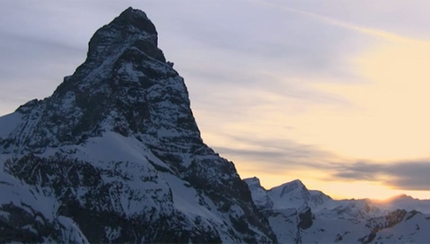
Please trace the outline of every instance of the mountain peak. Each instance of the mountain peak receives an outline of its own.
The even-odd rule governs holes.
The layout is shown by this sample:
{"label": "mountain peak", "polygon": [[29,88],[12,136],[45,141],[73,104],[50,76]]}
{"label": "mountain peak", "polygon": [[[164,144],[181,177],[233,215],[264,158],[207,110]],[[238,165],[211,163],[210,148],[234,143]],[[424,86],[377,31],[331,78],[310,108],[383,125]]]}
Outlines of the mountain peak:
{"label": "mountain peak", "polygon": [[[151,243],[191,242],[218,243],[224,242],[269,243],[276,242],[276,238],[266,218],[258,213],[246,185],[240,178],[233,164],[222,158],[203,142],[190,107],[188,92],[183,79],[165,59],[163,53],[157,46],[157,33],[153,24],[142,11],[128,8],[111,22],[97,30],[90,41],[86,60],[71,76],[67,76],[51,97],[27,103],[11,114],[0,118],[0,190],[5,197],[0,197],[0,211],[4,217],[0,217],[0,232],[7,234],[0,237],[0,241],[33,242],[72,242],[85,243],[112,242],[119,243],[137,241]],[[40,199],[47,199],[39,205]],[[12,203],[10,196],[17,200]],[[17,180],[8,182],[9,178]]]}
{"label": "mountain peak", "polygon": [[243,179],[249,186],[261,187],[260,179],[259,178],[254,176],[255,177]]}
{"label": "mountain peak", "polygon": [[111,56],[122,51],[129,47],[134,47],[139,49],[147,55],[160,61],[165,63],[165,58],[161,51],[157,48],[158,42],[158,34],[154,25],[143,11],[134,9],[130,7],[122,12],[122,13],[107,25],[106,25],[101,28],[94,34],[89,43],[89,48],[86,62],[91,61],[96,61],[101,57],[108,55]]}
{"label": "mountain peak", "polygon": [[148,33],[157,35],[157,33],[155,27],[151,21],[149,20],[147,16],[143,11],[130,7],[125,10],[117,17],[111,22],[111,24],[115,24],[119,26],[127,26],[127,25],[135,27],[141,31],[143,31]]}
{"label": "mountain peak", "polygon": [[387,199],[388,202],[398,201],[407,200],[417,200],[412,197],[408,195],[404,194],[400,194],[395,196],[394,196]]}
{"label": "mountain peak", "polygon": [[122,13],[108,24],[98,29],[92,37],[88,45],[88,50],[85,62],[77,68],[74,74],[65,78],[63,83],[57,89],[53,94],[61,96],[71,89],[77,89],[75,84],[80,83],[86,80],[87,76],[93,74],[93,76],[88,78],[94,81],[95,75],[106,79],[109,78],[100,76],[110,74],[105,72],[99,72],[105,70],[111,70],[115,69],[115,64],[118,58],[127,56],[130,61],[137,62],[136,55],[138,52],[141,60],[152,60],[157,61],[167,66],[166,60],[163,53],[158,47],[158,35],[154,25],[143,11],[137,10],[130,7],[122,12]]}
{"label": "mountain peak", "polygon": [[305,187],[305,186],[301,180],[297,179],[294,180],[290,182],[285,184],[291,185],[294,185],[298,187]]}
{"label": "mountain peak", "polygon": [[251,195],[254,202],[259,209],[270,209],[273,207],[273,203],[271,199],[269,197],[266,190],[261,186],[259,178],[255,177],[250,178],[244,179],[245,183],[247,184],[250,191],[251,191]]}
{"label": "mountain peak", "polygon": [[286,194],[293,191],[298,191],[307,193],[308,191],[308,190],[304,184],[298,179],[297,179],[290,182],[288,182],[276,187],[274,187],[269,191],[278,192],[279,192],[280,196],[281,197]]}
{"label": "mountain peak", "polygon": [[[184,152],[201,145],[200,133],[193,117],[188,96],[188,92],[183,79],[165,59],[163,52],[157,46],[157,33],[155,28],[144,12],[129,7],[108,24],[97,30],[89,42],[86,60],[76,70],[73,75],[65,77],[52,96],[41,101],[27,104],[24,109],[17,111],[23,115],[23,121],[30,119],[32,123],[23,123],[8,140],[9,152],[18,148],[22,151],[44,152],[47,147],[57,147],[63,145],[83,144],[89,138],[101,136],[105,131],[113,131],[125,136],[149,137],[146,141],[153,142],[154,147],[158,147],[159,142],[165,140],[171,142],[171,147],[182,148]],[[32,137],[25,136],[22,131],[31,131]],[[184,145],[174,141],[173,137],[184,141]]]}

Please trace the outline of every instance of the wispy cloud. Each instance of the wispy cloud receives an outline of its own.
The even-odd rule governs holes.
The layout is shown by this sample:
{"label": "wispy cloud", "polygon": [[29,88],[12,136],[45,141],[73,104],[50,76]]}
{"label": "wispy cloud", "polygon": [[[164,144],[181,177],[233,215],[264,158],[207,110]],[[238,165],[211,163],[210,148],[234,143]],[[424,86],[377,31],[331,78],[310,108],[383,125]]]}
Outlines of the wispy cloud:
{"label": "wispy cloud", "polygon": [[428,191],[430,184],[430,160],[422,160],[418,161],[405,161],[382,163],[363,162],[347,163],[332,164],[330,168],[334,171],[331,180],[340,180],[369,181],[380,182],[394,189],[407,190],[415,190]]}
{"label": "wispy cloud", "polygon": [[289,171],[304,171],[319,168],[331,160],[337,157],[331,153],[310,145],[304,145],[287,139],[261,138],[255,135],[255,137],[235,136],[229,136],[231,142],[222,146],[216,146],[213,148],[223,156],[232,160],[241,167],[252,167],[263,173],[282,174]]}
{"label": "wispy cloud", "polygon": [[37,98],[41,99],[51,94],[63,77],[72,73],[74,69],[70,67],[70,63],[78,64],[83,61],[83,57],[79,54],[84,52],[83,50],[51,39],[29,37],[12,33],[1,33],[0,45],[8,48],[2,48],[2,58],[0,58],[0,83],[0,114],[11,112],[18,107],[17,105],[22,104],[32,99]]}
{"label": "wispy cloud", "polygon": [[285,5],[276,4],[274,3],[262,0],[255,0],[257,1],[276,8],[281,9],[285,11],[296,13],[316,19],[331,25],[340,27],[358,32],[364,34],[374,37],[380,38],[385,40],[395,42],[402,43],[421,42],[415,39],[403,36],[390,32],[368,27],[357,25],[343,21],[306,11],[301,10],[289,7]]}

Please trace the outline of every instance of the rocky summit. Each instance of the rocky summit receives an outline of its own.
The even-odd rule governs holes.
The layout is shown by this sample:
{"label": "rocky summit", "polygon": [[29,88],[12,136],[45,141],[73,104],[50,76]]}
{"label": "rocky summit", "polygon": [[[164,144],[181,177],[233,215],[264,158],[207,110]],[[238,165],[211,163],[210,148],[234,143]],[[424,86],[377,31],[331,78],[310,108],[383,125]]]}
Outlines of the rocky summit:
{"label": "rocky summit", "polygon": [[388,202],[373,202],[369,200],[334,200],[320,191],[309,190],[299,179],[268,190],[261,186],[258,178],[241,180],[232,162],[222,158],[203,142],[191,110],[187,89],[182,78],[173,68],[157,45],[157,30],[143,11],[128,8],[110,23],[99,29],[90,40],[86,60],[71,76],[67,76],[50,97],[40,100],[33,100],[21,106],[14,112],[0,118],[0,242],[51,243],[304,243],[343,243],[424,242],[430,240],[430,201],[422,201],[405,196],[395,198]]}

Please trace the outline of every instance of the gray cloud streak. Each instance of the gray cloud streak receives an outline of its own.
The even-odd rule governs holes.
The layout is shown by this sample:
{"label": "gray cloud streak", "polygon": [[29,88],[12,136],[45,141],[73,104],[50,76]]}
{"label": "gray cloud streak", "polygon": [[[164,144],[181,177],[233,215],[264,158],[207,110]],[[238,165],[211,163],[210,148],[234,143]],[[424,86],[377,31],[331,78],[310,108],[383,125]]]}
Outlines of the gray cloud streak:
{"label": "gray cloud streak", "polygon": [[305,170],[310,169],[320,169],[324,163],[328,161],[335,156],[330,153],[313,146],[300,144],[290,140],[284,139],[266,139],[268,140],[242,137],[237,137],[231,136],[230,138],[235,141],[249,145],[253,145],[252,149],[242,149],[229,146],[223,147],[213,147],[215,151],[219,152],[221,155],[234,160],[244,162],[248,165],[257,166],[262,171],[278,174],[293,169]]}
{"label": "gray cloud streak", "polygon": [[416,161],[404,161],[385,163],[359,162],[353,163],[341,163],[331,164],[330,168],[333,172],[332,175],[334,179],[349,180],[355,180],[360,181],[360,180],[380,182],[390,186],[395,189],[408,190],[419,190],[428,191],[430,188],[430,159],[426,160]]}

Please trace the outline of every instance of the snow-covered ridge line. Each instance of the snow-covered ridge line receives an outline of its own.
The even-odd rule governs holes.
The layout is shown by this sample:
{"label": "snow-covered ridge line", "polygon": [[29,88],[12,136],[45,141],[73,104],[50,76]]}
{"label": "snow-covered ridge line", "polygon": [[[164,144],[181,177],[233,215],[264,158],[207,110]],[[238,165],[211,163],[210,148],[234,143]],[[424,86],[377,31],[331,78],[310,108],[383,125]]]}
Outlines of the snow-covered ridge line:
{"label": "snow-covered ridge line", "polygon": [[426,214],[430,214],[430,200],[422,200],[413,198],[405,194],[403,194],[389,198],[385,200],[363,199],[349,199],[335,200],[322,192],[317,190],[308,190],[304,184],[299,180],[297,179],[272,188],[267,190],[261,186],[259,179],[256,177],[244,179],[250,188],[255,201],[259,202],[263,198],[267,197],[274,203],[273,208],[277,209],[290,208],[297,208],[303,205],[312,206],[314,210],[322,208],[334,208],[347,202],[366,202],[382,210],[389,210],[404,209],[408,211],[416,210]]}

